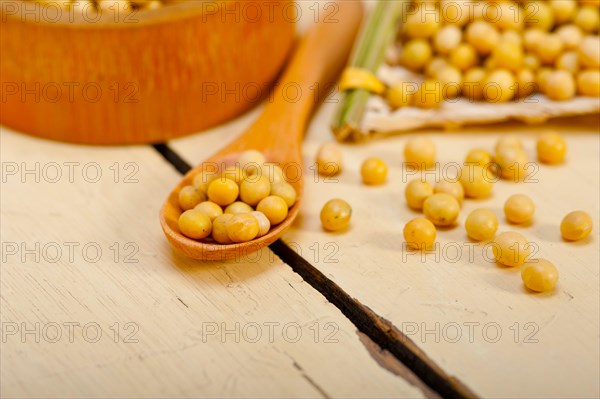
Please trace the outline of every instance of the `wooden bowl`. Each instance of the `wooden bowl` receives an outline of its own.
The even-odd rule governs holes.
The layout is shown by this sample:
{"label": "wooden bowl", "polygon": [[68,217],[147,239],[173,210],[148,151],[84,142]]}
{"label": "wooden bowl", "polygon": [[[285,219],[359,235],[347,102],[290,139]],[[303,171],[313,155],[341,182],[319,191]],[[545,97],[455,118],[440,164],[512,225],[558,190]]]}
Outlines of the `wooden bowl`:
{"label": "wooden bowl", "polygon": [[190,0],[132,14],[119,11],[97,15],[59,9],[21,0],[0,0],[0,54],[1,104],[0,123],[17,130],[49,139],[88,144],[125,144],[159,142],[182,135],[199,131],[232,118],[257,104],[264,98],[291,50],[294,40],[294,23],[289,10],[294,1],[237,0],[217,1]]}

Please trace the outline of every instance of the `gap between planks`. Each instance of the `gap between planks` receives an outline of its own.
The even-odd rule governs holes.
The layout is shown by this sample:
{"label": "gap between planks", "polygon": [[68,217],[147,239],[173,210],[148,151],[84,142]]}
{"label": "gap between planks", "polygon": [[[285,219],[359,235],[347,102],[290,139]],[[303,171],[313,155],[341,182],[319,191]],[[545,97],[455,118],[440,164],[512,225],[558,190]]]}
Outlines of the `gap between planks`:
{"label": "gap between planks", "polygon": [[[370,308],[349,295],[339,286],[323,274],[280,239],[270,245],[270,249],[296,273],[302,277],[311,287],[319,292],[331,303],[341,311],[365,338],[361,340],[371,355],[381,367],[408,380],[404,374],[396,372],[398,366],[393,364],[394,359],[402,363],[424,383],[427,387],[420,387],[425,393],[428,388],[445,398],[477,398],[477,395],[459,380],[448,374],[430,358],[407,336],[400,331],[389,321],[373,312]],[[181,174],[187,173],[192,168],[184,159],[165,143],[152,144],[154,149]],[[418,386],[418,381],[409,381]],[[385,358],[382,354],[389,355]]]}

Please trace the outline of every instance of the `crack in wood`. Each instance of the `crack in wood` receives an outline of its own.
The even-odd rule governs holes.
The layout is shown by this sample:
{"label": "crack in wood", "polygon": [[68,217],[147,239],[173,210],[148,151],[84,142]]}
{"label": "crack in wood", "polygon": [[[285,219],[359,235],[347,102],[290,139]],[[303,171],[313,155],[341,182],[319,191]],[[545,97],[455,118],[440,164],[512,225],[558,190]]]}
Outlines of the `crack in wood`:
{"label": "crack in wood", "polygon": [[367,336],[382,349],[386,350],[406,366],[428,386],[444,398],[477,398],[477,395],[456,378],[447,374],[431,359],[408,337],[396,328],[392,323],[376,314],[368,307],[349,295],[341,288],[293,250],[282,241],[278,240],[269,247],[310,285],[318,291],[330,302],[335,306],[357,327],[359,331]]}
{"label": "crack in wood", "polygon": [[181,298],[177,297],[177,300],[183,304],[186,308],[190,308],[189,307],[185,302],[183,302]]}
{"label": "crack in wood", "polygon": [[381,348],[366,335],[358,331],[357,332],[358,338],[365,347],[373,359],[383,368],[384,368],[393,374],[400,377],[412,385],[418,388],[422,391],[426,398],[431,399],[441,399],[440,395],[434,391],[415,375],[407,366],[402,363],[388,351]]}
{"label": "crack in wood", "polygon": [[[456,378],[448,374],[422,351],[413,341],[394,326],[391,322],[380,316],[351,296],[307,261],[281,240],[278,240],[269,247],[280,259],[288,265],[311,286],[342,312],[358,329],[359,334],[363,334],[378,347],[378,351],[392,356],[404,365],[428,387],[444,398],[477,398],[476,394]],[[191,169],[190,165],[166,144],[162,143],[152,146],[183,175]],[[314,381],[304,373],[301,367],[294,360],[294,365],[303,375],[305,379],[327,398],[330,397]],[[380,355],[376,360],[380,366],[387,369],[391,364],[382,365]],[[367,347],[373,357],[373,352]],[[401,376],[406,379],[406,375]]]}

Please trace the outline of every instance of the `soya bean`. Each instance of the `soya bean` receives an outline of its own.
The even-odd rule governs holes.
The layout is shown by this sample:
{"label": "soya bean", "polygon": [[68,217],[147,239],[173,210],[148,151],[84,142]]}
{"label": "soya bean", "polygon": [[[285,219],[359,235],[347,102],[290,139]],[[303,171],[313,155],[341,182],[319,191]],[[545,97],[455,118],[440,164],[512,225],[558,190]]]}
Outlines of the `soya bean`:
{"label": "soya bean", "polygon": [[407,223],[403,229],[403,233],[407,246],[412,249],[421,250],[426,250],[431,248],[435,242],[436,234],[436,229],[434,225],[430,220],[423,218],[415,218]]}
{"label": "soya bean", "polygon": [[226,207],[224,211],[225,214],[230,214],[249,213],[253,212],[253,208],[251,206],[244,202],[238,201],[236,201]]}
{"label": "soya bean", "polygon": [[525,151],[516,147],[502,147],[496,154],[495,161],[500,170],[500,174],[503,179],[510,180],[516,182],[524,180],[527,175],[529,170],[528,166],[529,164],[528,157]]}
{"label": "soya bean", "polygon": [[179,218],[178,223],[179,228],[182,234],[193,239],[202,239],[207,237],[210,235],[212,227],[212,222],[206,214],[193,209],[192,210],[188,210],[182,213]]}
{"label": "soya bean", "polygon": [[441,84],[442,90],[442,94],[443,98],[453,98],[457,97],[460,93],[462,82],[462,75],[460,70],[453,66],[449,65],[442,68],[437,74],[437,78]]}
{"label": "soya bean", "polygon": [[421,83],[416,93],[413,98],[413,104],[417,107],[426,109],[430,109],[439,108],[443,99],[442,87],[439,81],[431,79],[427,79]]}
{"label": "soya bean", "polygon": [[221,207],[217,204],[213,202],[209,201],[204,201],[197,205],[194,209],[201,212],[206,214],[210,219],[212,221],[219,216],[223,214],[223,211]]}
{"label": "soya bean", "polygon": [[338,144],[334,142],[323,143],[319,149],[316,158],[317,165],[319,174],[326,177],[334,176],[340,173],[342,169],[342,159],[343,159],[341,150]]}
{"label": "soya bean", "polygon": [[181,209],[185,211],[193,208],[201,202],[206,200],[206,195],[202,192],[194,188],[194,186],[189,185],[183,187],[179,192],[178,198]]}
{"label": "soya bean", "polygon": [[553,72],[549,75],[545,84],[545,90],[544,92],[548,98],[557,101],[563,101],[571,99],[575,96],[576,90],[575,81],[571,72],[563,70],[558,70]]}
{"label": "soya bean", "polygon": [[258,223],[259,229],[257,237],[261,237],[265,235],[269,232],[270,228],[270,222],[269,220],[264,213],[258,211],[254,211],[250,213],[257,219]]}
{"label": "soya bean", "polygon": [[462,37],[462,32],[460,28],[455,25],[446,25],[439,30],[435,35],[433,42],[433,46],[437,53],[442,54],[447,54],[461,43]]}
{"label": "soya bean", "polygon": [[213,220],[212,231],[212,237],[217,243],[222,244],[231,244],[232,242],[227,233],[227,223],[233,216],[233,214],[228,213],[220,215]]}
{"label": "soya bean", "polygon": [[549,4],[554,16],[554,20],[559,24],[570,21],[575,17],[577,10],[577,5],[576,1],[550,0]]}
{"label": "soya bean", "polygon": [[464,199],[464,189],[462,185],[459,181],[443,180],[437,182],[434,188],[434,193],[445,193],[450,195],[454,197],[458,202],[461,206]]}
{"label": "soya bean", "polygon": [[269,220],[272,226],[274,226],[284,221],[288,214],[288,208],[286,202],[281,198],[277,196],[272,196],[270,195],[259,202],[256,208],[256,210],[263,213]]}
{"label": "soya bean", "polygon": [[423,211],[426,217],[436,226],[450,226],[454,224],[460,212],[460,205],[456,198],[451,195],[444,193],[438,193],[430,196],[423,202]]}
{"label": "soya bean", "polygon": [[544,64],[550,65],[554,63],[558,57],[562,52],[564,48],[564,45],[559,35],[553,34],[546,34],[540,41],[536,49],[536,53],[541,62]]}
{"label": "soya bean", "polygon": [[584,6],[579,9],[574,19],[574,23],[582,30],[587,33],[598,31],[600,19],[599,11],[597,7]]}
{"label": "soya bean", "polygon": [[549,5],[544,1],[531,1],[525,11],[525,23],[527,27],[536,28],[546,31],[551,30],[554,25],[554,16],[552,10]]}
{"label": "soya bean", "polygon": [[199,173],[194,177],[193,184],[196,189],[205,193],[207,192],[208,186],[213,180],[220,175],[215,171],[204,171]]}
{"label": "soya bean", "polygon": [[420,38],[425,39],[434,36],[435,34],[441,26],[441,18],[438,11],[434,10],[421,8],[407,17],[403,25],[403,31],[406,36],[410,38]]}
{"label": "soya bean", "polygon": [[494,148],[496,153],[497,153],[503,148],[509,147],[523,150],[523,144],[521,140],[517,135],[512,134],[508,134],[500,137],[496,143]]}
{"label": "soya bean", "polygon": [[288,207],[292,207],[296,200],[297,195],[295,190],[292,185],[286,182],[282,181],[283,182],[276,183],[271,186],[271,190],[270,195],[274,195],[282,198],[286,203]]}
{"label": "soya bean", "polygon": [[240,213],[232,216],[226,223],[226,228],[227,234],[230,240],[235,243],[239,243],[251,241],[258,235],[259,228],[257,218],[249,213]]}
{"label": "soya bean", "polygon": [[415,71],[419,71],[425,67],[429,62],[432,56],[432,51],[429,42],[423,39],[412,39],[403,46],[403,50],[401,56],[401,64],[407,68]]}
{"label": "soya bean", "polygon": [[465,164],[473,164],[478,165],[483,167],[487,167],[491,165],[493,160],[491,154],[487,150],[483,149],[472,149],[467,155],[465,159]]}
{"label": "soya bean", "polygon": [[575,211],[566,215],[563,219],[560,226],[561,234],[564,239],[570,241],[577,241],[586,238],[592,230],[593,226],[593,222],[590,215],[583,211]]}
{"label": "soya bean", "polygon": [[496,27],[492,23],[482,20],[477,20],[469,25],[466,30],[466,39],[469,44],[471,44],[480,55],[486,55],[492,52],[492,50],[496,47],[500,40],[500,35]]}
{"label": "soya bean", "polygon": [[460,181],[463,186],[466,198],[485,198],[489,196],[493,188],[493,175],[489,172],[488,168],[484,168],[478,165],[470,166],[463,168],[461,172]]}
{"label": "soya bean", "polygon": [[579,56],[577,52],[573,51],[567,51],[560,55],[556,61],[555,65],[557,69],[562,70],[568,71],[572,74],[576,74],[579,69],[579,59],[578,61]]}
{"label": "soya bean", "polygon": [[421,210],[423,206],[423,202],[430,196],[433,195],[433,188],[430,184],[419,179],[414,179],[408,183],[405,189],[405,196],[408,206],[413,209],[417,210]]}
{"label": "soya bean", "polygon": [[539,161],[544,163],[553,164],[561,163],[565,158],[567,147],[565,140],[557,133],[553,132],[549,132],[541,135],[538,139],[536,148],[537,150],[537,156]]}
{"label": "soya bean", "polygon": [[494,49],[492,55],[495,62],[495,68],[502,68],[513,71],[520,69],[523,63],[524,54],[521,45],[510,41],[502,40]]}
{"label": "soya bean", "polygon": [[419,169],[427,169],[432,167],[436,160],[436,148],[434,143],[430,138],[423,136],[417,136],[419,137],[414,137],[408,140],[404,148],[404,157],[405,163],[414,168]]}
{"label": "soya bean", "polygon": [[504,205],[504,211],[506,219],[511,223],[518,224],[526,223],[532,220],[535,212],[535,206],[532,200],[527,196],[523,194],[515,194],[508,198]]}
{"label": "soya bean", "polygon": [[256,175],[250,176],[243,181],[240,186],[240,199],[249,205],[254,206],[258,204],[263,199],[270,195],[271,189],[271,184],[268,177],[263,175],[258,174]]}
{"label": "soya bean", "polygon": [[320,219],[324,229],[330,231],[338,231],[347,228],[350,222],[352,211],[351,206],[345,201],[341,199],[332,199],[324,205],[320,213]]}
{"label": "soya bean", "polygon": [[583,39],[583,33],[580,28],[573,24],[567,24],[569,25],[564,25],[558,28],[555,33],[561,39],[564,44],[564,49],[577,49],[579,45]]}
{"label": "soya bean", "polygon": [[511,267],[519,266],[527,261],[531,253],[533,246],[529,243],[525,237],[518,233],[514,232],[505,232],[496,236],[493,242],[492,249],[495,258],[497,262],[503,265]]}
{"label": "soya bean", "polygon": [[226,206],[230,204],[236,200],[238,196],[239,192],[239,187],[233,180],[225,178],[219,178],[214,180],[209,184],[207,193],[210,200],[215,203],[221,206]]}
{"label": "soya bean", "polygon": [[478,67],[474,67],[466,71],[463,76],[463,80],[461,92],[469,99],[473,101],[479,101],[483,99],[483,92],[486,76],[487,78],[487,72],[482,68]]}
{"label": "soya bean", "polygon": [[386,96],[387,101],[390,106],[394,109],[412,105],[413,103],[415,92],[416,92],[415,83],[411,82],[399,82],[388,89]]}
{"label": "soya bean", "polygon": [[515,94],[516,80],[513,74],[509,71],[505,69],[495,69],[489,73],[485,80],[483,94],[486,100],[490,102],[505,102],[511,100]]}
{"label": "soya bean", "polygon": [[477,65],[479,61],[477,53],[472,45],[466,43],[462,43],[451,51],[449,55],[449,63],[453,65],[462,71],[465,71]]}
{"label": "soya bean", "polygon": [[585,96],[600,97],[600,72],[597,70],[586,70],[579,73],[577,77],[577,89],[579,94]]}
{"label": "soya bean", "polygon": [[256,150],[246,150],[239,156],[238,161],[240,168],[249,176],[254,174],[258,172],[262,164],[266,162],[266,158],[260,151]]}
{"label": "soya bean", "polygon": [[498,226],[498,220],[496,216],[491,210],[480,208],[471,212],[467,217],[465,224],[465,228],[468,236],[475,241],[481,241],[488,240],[494,237]]}
{"label": "soya bean", "polygon": [[380,185],[385,183],[387,178],[388,168],[385,162],[378,158],[367,158],[363,163],[361,167],[361,174],[363,183],[367,185]]}
{"label": "soya bean", "polygon": [[600,68],[600,37],[596,36],[588,36],[583,38],[579,46],[578,51],[579,57],[579,61],[581,65],[587,68],[596,69]]}
{"label": "soya bean", "polygon": [[556,268],[549,260],[539,258],[541,259],[534,259],[524,264],[521,273],[522,280],[525,286],[532,291],[543,292],[552,291],[556,286],[559,276],[558,270]]}

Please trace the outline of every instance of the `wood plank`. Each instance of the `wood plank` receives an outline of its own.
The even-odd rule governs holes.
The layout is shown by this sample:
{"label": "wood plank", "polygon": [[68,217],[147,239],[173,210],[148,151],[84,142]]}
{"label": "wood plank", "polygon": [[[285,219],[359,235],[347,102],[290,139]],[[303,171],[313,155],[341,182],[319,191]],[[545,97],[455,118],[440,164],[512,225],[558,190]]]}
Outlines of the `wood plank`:
{"label": "wood plank", "polygon": [[[305,194],[300,216],[284,239],[316,267],[350,294],[388,320],[410,337],[439,365],[462,380],[479,395],[501,397],[597,397],[600,393],[598,378],[599,370],[599,233],[599,138],[597,117],[567,119],[542,126],[515,124],[471,128],[453,132],[426,131],[436,142],[441,163],[461,162],[469,149],[476,147],[492,148],[499,135],[512,132],[522,134],[530,159],[534,159],[535,136],[542,130],[553,129],[563,133],[569,145],[568,161],[564,166],[540,166],[536,174],[537,182],[517,184],[500,182],[495,185],[493,196],[487,200],[466,202],[459,221],[462,226],[469,211],[482,206],[489,207],[500,216],[500,230],[517,230],[539,245],[539,255],[554,262],[562,276],[555,293],[534,295],[525,292],[517,269],[503,268],[485,260],[481,246],[473,247],[473,258],[469,259],[470,247],[463,227],[438,232],[439,241],[448,252],[446,257],[409,255],[402,250],[402,229],[405,223],[418,214],[407,209],[403,194],[406,175],[402,169],[402,150],[408,136],[400,136],[364,145],[344,145],[345,170],[337,182],[316,181],[310,167],[319,144],[332,139],[328,126],[335,104],[325,104],[311,125],[305,144]],[[353,221],[351,230],[338,234],[327,234],[322,231],[318,215],[323,204],[332,197],[346,198],[353,206]],[[535,221],[530,227],[508,226],[502,216],[502,204],[508,196],[519,191],[530,195],[537,206]],[[590,238],[580,243],[566,243],[560,239],[559,224],[565,214],[574,209],[588,210],[596,227]],[[360,182],[360,161],[369,156],[381,156],[390,166],[390,182],[384,187],[364,187]],[[203,160],[192,148],[205,146],[222,133],[214,130],[210,135],[177,140],[172,145],[193,163]],[[232,126],[242,131],[248,119]],[[459,259],[450,261],[457,249]]]}
{"label": "wood plank", "polygon": [[[8,397],[405,397],[423,397],[422,390],[382,368],[364,346],[354,327],[341,313],[266,248],[252,261],[202,263],[185,259],[172,252],[162,234],[156,217],[164,196],[181,176],[150,147],[92,148],[38,140],[1,129],[2,185],[2,266],[0,270],[0,319],[2,323],[1,395]],[[40,180],[36,183],[34,174],[22,174],[24,167],[32,168],[39,163]],[[52,162],[58,164],[63,176],[55,182]],[[73,180],[69,180],[65,162],[74,162]],[[103,177],[96,183],[85,181],[94,179],[95,162]],[[138,167],[131,183],[125,183],[125,173]],[[120,172],[116,183],[111,166],[117,161]],[[68,245],[74,246],[73,258],[69,257]],[[212,149],[200,146],[198,155]],[[97,262],[94,247],[102,250]],[[25,256],[21,246],[34,251]],[[18,173],[10,174],[11,167],[19,167]]]}

